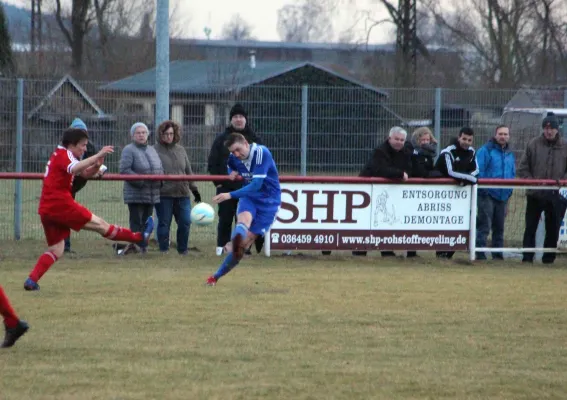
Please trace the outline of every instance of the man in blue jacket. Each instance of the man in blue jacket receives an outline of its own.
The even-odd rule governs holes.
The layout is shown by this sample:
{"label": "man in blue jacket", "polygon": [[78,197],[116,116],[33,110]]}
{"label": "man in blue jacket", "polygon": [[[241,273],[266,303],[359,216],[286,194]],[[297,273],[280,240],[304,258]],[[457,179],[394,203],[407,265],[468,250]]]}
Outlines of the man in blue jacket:
{"label": "man in blue jacket", "polygon": [[[504,231],[507,203],[512,194],[512,189],[478,189],[478,204],[476,247],[486,247],[487,235],[492,229],[492,247],[499,248],[504,247]],[[503,124],[496,128],[494,137],[477,151],[477,162],[479,170],[479,178],[491,178],[514,179],[516,174],[515,157],[509,145],[510,135],[509,128]],[[495,260],[502,260],[504,255],[500,252],[493,252],[491,257]],[[477,252],[476,259],[481,260],[486,260],[485,252]]]}

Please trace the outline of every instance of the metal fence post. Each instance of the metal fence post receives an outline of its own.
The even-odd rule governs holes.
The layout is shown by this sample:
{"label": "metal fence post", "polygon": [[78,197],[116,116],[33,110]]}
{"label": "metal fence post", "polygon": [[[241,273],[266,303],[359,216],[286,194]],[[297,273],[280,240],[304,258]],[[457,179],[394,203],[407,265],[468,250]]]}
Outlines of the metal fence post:
{"label": "metal fence post", "polygon": [[[24,97],[24,81],[20,77],[17,81],[17,95],[16,118],[16,155],[15,172],[19,173],[23,172],[22,164],[23,158],[23,119]],[[22,199],[22,180],[18,178],[15,182],[14,213],[14,236],[15,240],[20,240],[21,236]]]}
{"label": "metal fence post", "polygon": [[[442,97],[442,88],[435,88],[435,100],[434,123],[434,136],[439,144],[439,150],[442,146],[441,141],[441,119]],[[436,161],[439,155],[437,153],[435,160]]]}
{"label": "metal fence post", "polygon": [[303,177],[307,175],[307,145],[308,123],[308,85],[303,85],[302,87],[301,100],[302,98],[301,115],[301,156],[300,173]]}
{"label": "metal fence post", "polygon": [[169,67],[169,60],[170,56],[169,49],[169,0],[157,0],[156,21],[156,83],[155,87],[156,91],[156,100],[154,129],[152,130],[155,132],[160,123],[169,118],[169,96],[170,90]]}

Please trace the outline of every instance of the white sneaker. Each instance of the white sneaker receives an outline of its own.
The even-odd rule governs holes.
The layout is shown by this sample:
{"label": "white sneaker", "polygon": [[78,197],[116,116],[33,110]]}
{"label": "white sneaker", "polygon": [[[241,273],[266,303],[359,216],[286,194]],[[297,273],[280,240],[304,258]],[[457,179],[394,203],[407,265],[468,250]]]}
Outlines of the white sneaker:
{"label": "white sneaker", "polygon": [[217,256],[221,256],[223,253],[223,247],[216,247],[216,254]]}

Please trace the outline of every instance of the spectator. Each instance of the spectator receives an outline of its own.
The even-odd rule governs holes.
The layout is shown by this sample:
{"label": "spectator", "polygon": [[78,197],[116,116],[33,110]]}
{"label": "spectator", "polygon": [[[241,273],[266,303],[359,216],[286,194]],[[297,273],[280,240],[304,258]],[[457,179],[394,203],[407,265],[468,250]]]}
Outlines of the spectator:
{"label": "spectator", "polygon": [[[73,180],[71,192],[74,200],[77,193],[83,188],[84,188],[88,180],[80,176],[75,176]],[[82,159],[90,157],[97,153],[96,146],[89,140],[87,143],[87,147]],[[86,124],[79,118],[75,118],[71,123],[70,128],[82,129],[86,132],[88,132]],[[64,248],[64,252],[73,253],[71,249],[71,245],[70,236],[65,240]],[[95,178],[100,178],[104,174],[104,170],[100,170],[102,171],[93,177]]]}
{"label": "spectator", "polygon": [[[500,248],[504,247],[504,229],[507,205],[512,193],[512,189],[479,189],[477,203],[478,207],[476,225],[477,223],[476,247],[486,247],[487,237],[492,229],[492,247]],[[515,161],[515,156],[509,145],[510,135],[509,128],[503,124],[496,128],[494,137],[479,149],[477,153],[477,162],[479,170],[479,178],[489,178],[514,179],[516,174]],[[503,260],[503,252],[493,252],[491,257],[495,260]],[[476,260],[486,260],[486,253],[477,251]]]}
{"label": "spectator", "polygon": [[435,159],[437,152],[437,142],[430,129],[426,127],[419,127],[412,134],[412,145],[414,150],[413,157],[413,170],[412,175],[413,177],[436,178],[442,177],[442,175],[439,171],[435,169]]}
{"label": "spectator", "polygon": [[[518,177],[525,179],[549,179],[558,180],[566,178],[567,164],[567,142],[558,134],[559,124],[557,118],[553,113],[548,113],[542,122],[543,134],[531,140],[528,144],[521,160],[518,170]],[[525,220],[525,228],[523,242],[523,248],[534,248],[537,228],[542,212],[545,212],[545,231],[544,248],[556,248],[562,219],[564,218],[566,207],[565,200],[557,190],[528,190]],[[555,260],[556,254],[551,252],[544,252],[541,263],[552,264]],[[522,261],[532,263],[534,258],[534,252],[524,252]]]}
{"label": "spectator", "polygon": [[[431,130],[427,127],[419,127],[412,134],[412,138],[411,145],[413,149],[412,172],[412,177],[434,178],[438,178],[442,176],[440,172],[434,168],[435,166],[435,158],[437,151],[437,142]],[[417,253],[414,251],[407,251],[407,257],[410,258],[417,257]]]}
{"label": "spectator", "polygon": [[[195,182],[183,181],[164,181],[160,193],[160,201],[155,206],[158,221],[157,230],[157,238],[160,250],[163,254],[169,250],[170,240],[170,229],[173,216],[177,224],[176,244],[178,253],[184,255],[188,253],[190,226],[191,203],[189,193],[192,192],[196,203],[201,202],[201,197]],[[185,148],[179,144],[181,137],[180,127],[177,123],[168,120],[161,123],[158,128],[158,141],[154,147],[158,153],[165,175],[192,175],[193,171]]]}
{"label": "spectator", "polygon": [[[217,135],[212,145],[208,159],[208,172],[212,175],[228,175],[227,164],[229,153],[228,149],[224,145],[225,140],[227,140],[229,135],[234,132],[241,133],[251,145],[253,143],[262,144],[262,143],[250,126],[247,113],[242,105],[236,103],[230,111],[230,124],[223,133]],[[218,204],[217,242],[216,253],[218,256],[222,255],[224,246],[231,241],[232,224],[236,219],[236,212],[238,203],[238,199],[231,199]],[[236,190],[242,187],[242,182],[225,180],[225,181],[213,181],[216,188],[216,195]],[[259,236],[255,243],[258,253],[261,249],[263,244],[264,238]]]}
{"label": "spectator", "polygon": [[[442,150],[435,166],[437,170],[441,171],[442,176],[453,178],[458,181],[460,185],[471,184],[477,184],[478,169],[475,151],[472,146],[474,137],[474,131],[468,127],[462,127],[458,136],[451,145]],[[450,259],[454,256],[454,251],[436,251],[437,257]]]}
{"label": "spectator", "polygon": [[[397,126],[390,129],[388,139],[374,150],[374,153],[365,165],[359,175],[362,177],[380,177],[405,181],[415,172],[420,176],[424,174],[419,167],[414,169],[413,162],[413,146],[406,144],[407,132],[402,128]],[[394,251],[381,251],[382,257],[395,256]],[[353,252],[353,255],[366,255],[366,252]]]}
{"label": "spectator", "polygon": [[[163,174],[163,168],[159,157],[156,151],[152,146],[148,146],[148,140],[149,132],[147,127],[144,123],[138,122],[131,126],[130,133],[133,142],[127,145],[122,150],[119,170],[121,174],[138,175],[159,175]],[[142,180],[136,181],[129,180],[124,182],[124,203],[128,205],[130,229],[135,232],[143,231],[145,222],[153,213],[153,209],[155,204],[159,203],[160,195],[161,181],[146,181]],[[131,250],[136,250],[135,245],[131,245],[121,254],[126,254]],[[147,250],[146,246],[141,246],[140,251],[144,254]]]}

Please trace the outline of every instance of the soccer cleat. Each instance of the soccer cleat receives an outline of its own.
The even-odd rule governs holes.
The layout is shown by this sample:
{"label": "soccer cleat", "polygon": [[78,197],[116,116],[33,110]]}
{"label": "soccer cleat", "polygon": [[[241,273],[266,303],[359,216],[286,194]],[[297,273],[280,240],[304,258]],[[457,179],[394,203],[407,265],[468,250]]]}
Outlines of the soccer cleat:
{"label": "soccer cleat", "polygon": [[3,342],[0,348],[5,348],[12,347],[18,339],[26,333],[29,329],[29,325],[24,321],[20,320],[17,325],[13,328],[9,328],[5,325],[5,337]]}
{"label": "soccer cleat", "polygon": [[235,259],[239,261],[243,258],[245,249],[242,247],[243,237],[240,235],[236,235],[232,240],[232,251],[235,258]]}
{"label": "soccer cleat", "polygon": [[210,276],[207,280],[206,285],[209,286],[216,286],[217,280],[214,276]]}
{"label": "soccer cleat", "polygon": [[222,247],[216,247],[216,254],[217,256],[221,256],[223,254],[224,248]]}
{"label": "soccer cleat", "polygon": [[141,243],[142,244],[147,246],[148,242],[149,244],[149,239],[152,233],[154,228],[154,223],[153,218],[151,215],[147,220],[144,226],[143,235],[143,239]]}
{"label": "soccer cleat", "polygon": [[40,290],[40,286],[34,281],[30,278],[27,278],[24,284],[24,289],[27,291],[38,291]]}

